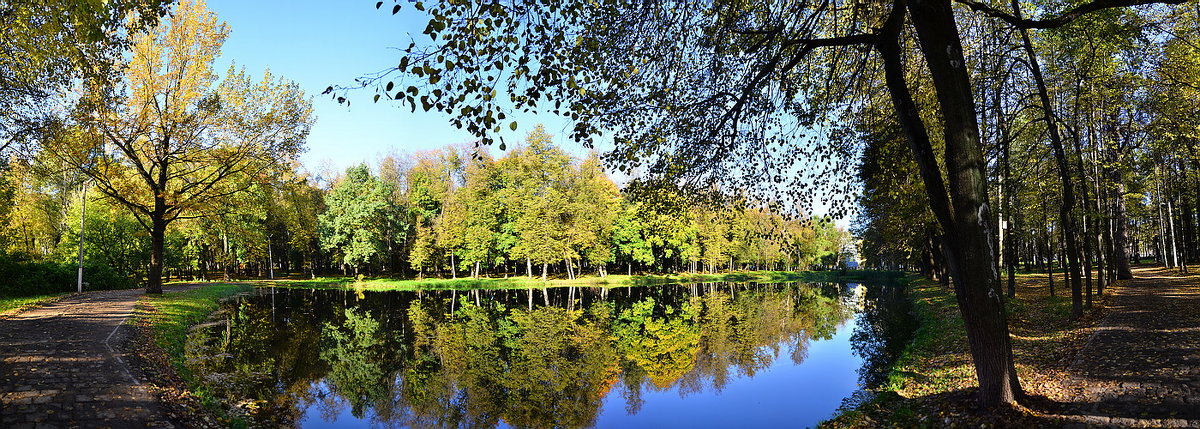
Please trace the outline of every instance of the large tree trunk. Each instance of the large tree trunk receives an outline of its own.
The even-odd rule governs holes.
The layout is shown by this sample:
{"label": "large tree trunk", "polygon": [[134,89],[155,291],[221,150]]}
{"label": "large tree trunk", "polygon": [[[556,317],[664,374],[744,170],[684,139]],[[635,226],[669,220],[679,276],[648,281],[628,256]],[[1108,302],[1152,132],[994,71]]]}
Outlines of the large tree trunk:
{"label": "large tree trunk", "polygon": [[146,293],[151,294],[160,294],[163,292],[162,287],[162,276],[164,260],[164,248],[165,234],[167,223],[160,213],[159,213],[151,219],[151,253],[147,276]]}
{"label": "large tree trunk", "polygon": [[[925,180],[931,207],[946,233],[949,252],[947,256],[979,383],[980,405],[989,408],[1015,403],[1022,392],[1015,368],[992,242],[985,169],[973,97],[957,27],[949,0],[913,0],[908,4],[924,57],[932,76],[941,109],[946,150],[945,165],[948,173],[949,187],[941,187],[940,171],[932,160],[932,146],[904,80],[897,39],[904,14],[899,0],[878,47],[885,60],[885,78],[901,123]],[[948,188],[950,204],[946,204]]]}

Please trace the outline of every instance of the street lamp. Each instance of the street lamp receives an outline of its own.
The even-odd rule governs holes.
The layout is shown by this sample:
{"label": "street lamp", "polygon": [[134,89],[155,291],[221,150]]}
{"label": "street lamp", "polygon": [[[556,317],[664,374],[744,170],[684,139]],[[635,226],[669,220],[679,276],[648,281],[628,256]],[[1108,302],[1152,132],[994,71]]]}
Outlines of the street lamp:
{"label": "street lamp", "polygon": [[86,218],[87,184],[84,180],[82,187],[82,200],[81,204],[79,240],[78,260],[77,283],[77,292],[83,292],[83,273],[84,251],[84,230]]}

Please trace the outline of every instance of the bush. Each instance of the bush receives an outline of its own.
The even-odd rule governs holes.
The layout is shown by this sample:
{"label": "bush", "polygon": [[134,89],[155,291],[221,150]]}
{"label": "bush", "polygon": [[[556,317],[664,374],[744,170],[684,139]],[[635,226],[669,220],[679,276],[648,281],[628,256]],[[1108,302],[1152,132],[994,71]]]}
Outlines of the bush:
{"label": "bush", "polygon": [[[14,255],[0,254],[0,296],[23,296],[76,291],[77,265],[51,262],[28,261]],[[101,264],[85,264],[85,290],[106,290],[131,288],[135,285],[132,280],[116,273],[111,267]]]}

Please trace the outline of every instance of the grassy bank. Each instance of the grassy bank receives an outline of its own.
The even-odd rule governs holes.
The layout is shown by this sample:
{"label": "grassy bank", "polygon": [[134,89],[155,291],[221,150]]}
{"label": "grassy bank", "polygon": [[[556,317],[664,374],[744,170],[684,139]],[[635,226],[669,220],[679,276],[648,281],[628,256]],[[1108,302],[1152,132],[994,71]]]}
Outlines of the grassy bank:
{"label": "grassy bank", "polygon": [[[893,364],[886,384],[873,400],[824,423],[824,427],[853,427],[876,426],[916,427],[964,425],[969,426],[1035,426],[1054,423],[1037,411],[1021,407],[990,415],[981,415],[976,411],[973,396],[977,383],[968,349],[964,325],[952,289],[934,282],[912,276],[910,291],[920,326],[902,356]],[[1071,300],[1060,287],[1058,296],[1048,296],[1045,275],[1016,275],[1017,297],[1008,301],[1009,322],[1018,374],[1026,393],[1053,401],[1066,400],[1060,386],[1072,358],[1083,345],[1102,312],[1103,298],[1098,297],[1092,308],[1078,321],[1070,321]]]}
{"label": "grassy bank", "polygon": [[185,342],[190,327],[204,321],[208,315],[218,308],[222,299],[244,292],[252,291],[255,286],[244,284],[212,284],[188,291],[143,296],[138,303],[137,314],[132,320],[137,332],[132,346],[142,369],[147,375],[151,390],[156,392],[164,407],[165,412],[184,427],[210,428],[225,427],[247,427],[238,416],[229,414],[210,393],[203,389],[185,365]]}
{"label": "grassy bank", "polygon": [[189,375],[183,364],[184,354],[184,346],[189,327],[202,322],[212,312],[217,309],[222,298],[252,290],[253,286],[242,284],[213,284],[189,291],[143,296],[139,302],[139,309],[136,322],[148,329],[148,333],[154,344],[164,352],[172,367],[186,379]]}
{"label": "grassy bank", "polygon": [[261,281],[267,285],[282,287],[356,289],[386,291],[446,289],[509,288],[546,288],[572,286],[603,287],[619,287],[702,282],[793,282],[886,281],[895,278],[900,274],[893,272],[856,270],[840,271],[811,271],[795,272],[773,271],[752,271],[711,274],[697,273],[693,274],[687,273],[660,275],[632,275],[614,274],[603,277],[591,275],[578,277],[574,279],[550,279],[543,281],[539,278],[520,277],[500,278],[464,278],[452,279],[430,278],[423,279],[365,278],[360,281],[347,277],[327,277],[299,280],[279,280]]}
{"label": "grassy bank", "polygon": [[55,301],[66,295],[66,293],[56,293],[52,294],[46,294],[17,297],[0,297],[0,317],[8,316],[19,312],[31,307],[41,305]]}

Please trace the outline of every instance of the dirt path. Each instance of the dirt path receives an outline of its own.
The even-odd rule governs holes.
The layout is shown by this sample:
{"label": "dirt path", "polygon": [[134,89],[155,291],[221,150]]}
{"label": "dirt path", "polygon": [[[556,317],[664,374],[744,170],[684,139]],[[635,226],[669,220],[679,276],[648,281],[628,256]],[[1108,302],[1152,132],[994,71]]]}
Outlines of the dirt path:
{"label": "dirt path", "polygon": [[1139,268],[1134,271],[1135,278],[1113,289],[1112,303],[1107,314],[1069,368],[1070,379],[1066,382],[1075,392],[1070,419],[1081,423],[1118,426],[1174,427],[1200,427],[1200,276],[1179,276],[1168,270],[1156,268]]}
{"label": "dirt path", "polygon": [[[135,303],[143,290],[133,290],[94,292],[71,296],[53,303],[26,311],[0,322],[0,428],[48,428],[52,427],[119,428],[173,427],[163,415],[155,398],[136,377],[127,364],[128,360],[120,348],[128,333],[124,320],[132,315]],[[192,289],[200,285],[168,287],[168,291]]]}

